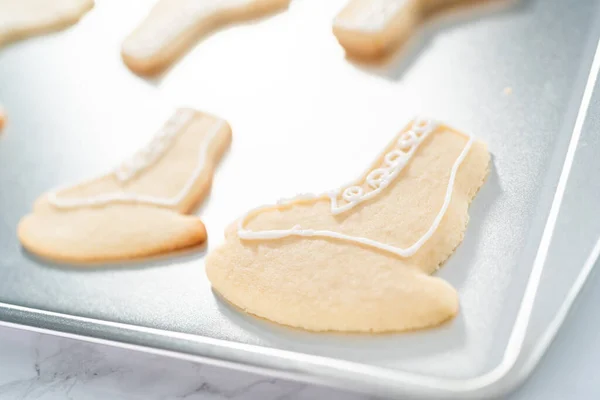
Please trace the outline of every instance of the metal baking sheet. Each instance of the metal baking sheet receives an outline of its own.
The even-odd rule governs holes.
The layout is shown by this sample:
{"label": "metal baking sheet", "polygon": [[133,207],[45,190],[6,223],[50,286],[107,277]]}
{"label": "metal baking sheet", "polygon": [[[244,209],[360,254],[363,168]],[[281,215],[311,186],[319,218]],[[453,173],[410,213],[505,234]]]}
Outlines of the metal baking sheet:
{"label": "metal baking sheet", "polygon": [[[600,139],[598,132],[600,121],[598,114],[600,107],[600,83],[596,81],[587,114],[583,124],[579,140],[571,146],[575,150],[570,166],[569,179],[566,181],[562,205],[556,217],[556,224],[539,283],[539,288],[534,305],[530,325],[524,345],[526,350],[520,357],[521,369],[534,367],[537,355],[531,356],[527,353],[535,352],[544,340],[544,336],[550,337],[548,326],[557,318],[557,310],[564,308],[565,300],[575,292],[581,298],[576,301],[591,302],[590,295],[598,285],[599,279],[597,272],[592,276],[588,274],[600,267],[598,256],[600,252],[600,220],[596,218],[593,209],[585,206],[597,204],[600,199],[600,181],[593,179],[600,171],[600,165],[597,161],[597,155],[600,148]],[[575,331],[578,339],[597,331],[597,326],[600,321],[590,316],[584,317],[574,315],[577,319],[569,317],[565,323],[574,322],[575,326],[569,326],[570,335],[562,335],[561,341],[573,341]],[[596,58],[596,73],[600,66],[600,57],[597,53]],[[581,315],[582,310],[579,306],[573,313]],[[580,328],[582,324],[586,325],[585,329]]]}
{"label": "metal baking sheet", "polygon": [[[210,359],[234,366],[340,385],[369,392],[453,396],[462,391],[426,389],[432,380],[472,381],[500,365],[535,261],[539,261],[542,239],[554,230],[547,219],[559,205],[555,196],[574,134],[586,128],[577,125],[590,76],[599,34],[599,16],[596,1],[527,0],[453,11],[425,24],[401,55],[385,67],[358,64],[346,59],[331,33],[331,20],[345,1],[296,0],[288,11],[257,22],[228,27],[205,39],[170,70],[156,79],[144,80],[130,73],[121,63],[119,49],[122,38],[133,29],[152,2],[101,2],[77,25],[65,31],[15,44],[0,50],[0,96],[10,118],[0,142],[0,318],[11,323]],[[223,228],[249,208],[300,192],[318,192],[333,188],[359,174],[404,123],[416,113],[435,117],[488,142],[493,158],[492,173],[470,208],[471,220],[463,243],[439,274],[460,290],[461,312],[453,322],[430,331],[380,336],[314,334],[288,329],[237,312],[214,295],[204,275],[203,256],[222,241]],[[209,230],[209,249],[148,261],[82,269],[45,262],[21,250],[14,227],[39,194],[59,184],[84,179],[111,168],[147,141],[160,123],[179,105],[188,105],[220,115],[233,125],[233,145],[217,172],[210,198],[198,209]],[[569,251],[582,256],[591,250],[586,243],[574,242]],[[552,260],[569,259],[567,254],[559,253]]]}

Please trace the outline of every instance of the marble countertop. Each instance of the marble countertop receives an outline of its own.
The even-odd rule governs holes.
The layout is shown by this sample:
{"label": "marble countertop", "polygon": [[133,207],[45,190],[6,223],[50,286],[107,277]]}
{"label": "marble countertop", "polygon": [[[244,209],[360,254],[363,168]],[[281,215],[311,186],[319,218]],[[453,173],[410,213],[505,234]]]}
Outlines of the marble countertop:
{"label": "marble countertop", "polygon": [[285,400],[298,399],[364,400],[370,397],[346,393],[327,388],[314,387],[298,383],[274,379],[127,350],[46,335],[0,326],[0,400],[47,400],[63,399],[84,400],[109,399],[113,400],[130,399],[159,400],[184,399],[188,400],[221,399]]}
{"label": "marble countertop", "polygon": [[[51,400],[66,399],[78,400],[119,399],[167,400],[174,399],[200,400],[209,399],[286,400],[374,400],[373,397],[244,373],[117,348],[4,327],[0,327],[0,400],[31,399]],[[592,367],[600,357],[600,336],[596,334],[597,329],[590,329],[587,316],[594,312],[594,306],[600,299],[600,291],[584,294],[588,299],[577,308],[538,369],[525,385],[510,397],[511,400],[540,399],[551,400],[600,398],[600,384],[597,379],[597,369]],[[579,340],[572,340],[574,333],[579,333]]]}

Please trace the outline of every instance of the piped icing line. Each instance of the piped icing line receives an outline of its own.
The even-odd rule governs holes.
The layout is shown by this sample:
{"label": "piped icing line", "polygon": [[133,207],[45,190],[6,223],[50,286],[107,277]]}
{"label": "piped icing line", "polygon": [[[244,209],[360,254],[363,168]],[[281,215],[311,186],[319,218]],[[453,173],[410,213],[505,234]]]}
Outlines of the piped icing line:
{"label": "piped icing line", "polygon": [[[387,187],[398,175],[412,158],[422,142],[439,126],[435,121],[416,118],[410,129],[400,135],[393,149],[383,155],[383,165],[377,168],[370,168],[363,174],[366,176],[365,181],[373,191],[365,192],[360,183],[345,185],[336,191],[329,192],[328,195],[331,200],[331,212],[336,215],[346,211],[354,207],[358,204],[374,197]],[[346,204],[342,205],[338,204],[338,197],[342,197]]]}
{"label": "piped icing line", "polygon": [[181,109],[176,112],[163,126],[154,136],[150,143],[132,157],[121,164],[121,166],[115,170],[115,177],[124,184],[146,169],[158,161],[169,149],[173,144],[176,138],[192,120],[195,114],[194,110],[186,109]]}
{"label": "piped icing line", "polygon": [[128,37],[123,44],[123,51],[132,56],[141,58],[154,56],[164,48],[177,39],[181,34],[197,25],[202,19],[211,17],[219,18],[220,14],[236,7],[246,6],[250,4],[251,0],[193,0],[185,3],[176,10],[172,10],[166,15],[154,22],[154,26],[149,25],[146,21],[142,22],[141,29]]}
{"label": "piped icing line", "polygon": [[[47,200],[54,206],[61,209],[70,209],[86,207],[96,207],[116,203],[132,203],[171,207],[181,203],[205,168],[209,147],[218,133],[225,125],[224,120],[218,120],[213,125],[199,149],[197,164],[190,177],[180,191],[174,196],[165,198],[122,191],[81,198],[60,198],[58,193],[67,187],[60,188],[50,192]],[[164,133],[162,128],[155,139],[162,137],[169,137],[170,143],[165,145],[156,145],[154,139],[150,145],[135,156],[131,160],[146,152],[150,156],[139,158],[137,163],[130,161],[123,164],[120,168],[113,172],[116,179],[122,182],[127,182],[141,172],[157,162],[168,149],[176,137],[191,120],[194,112],[190,110],[182,110],[192,113],[189,117],[181,117],[180,113],[175,115],[175,124],[172,118],[165,126],[173,124],[179,128],[168,130],[169,133]],[[161,148],[159,156],[147,148]]]}
{"label": "piped icing line", "polygon": [[[425,138],[438,126],[427,120],[427,128],[420,136],[414,131],[415,125],[420,124],[422,120],[416,120],[409,132],[413,132],[417,138],[407,155],[404,162],[389,174],[387,184],[378,186],[373,192],[369,192],[370,196],[363,195],[357,202],[349,203],[350,207],[338,207],[336,202],[334,201],[342,190],[318,195],[304,194],[297,198],[278,202],[275,206],[267,205],[256,208],[250,211],[239,220],[237,233],[239,238],[245,240],[272,240],[291,236],[331,238],[356,243],[375,248],[391,253],[400,257],[411,257],[431,238],[439,226],[450,204],[458,170],[468,154],[474,142],[474,137],[467,134],[468,141],[452,166],[443,204],[428,230],[413,244],[405,249],[363,237],[349,235],[338,232],[326,230],[303,229],[300,225],[295,225],[290,229],[253,231],[246,229],[244,225],[248,218],[265,210],[318,199],[330,199],[332,214],[338,214],[351,208],[357,204],[373,197],[386,187],[395,179],[414,154],[416,150]],[[387,156],[395,151],[394,149],[384,155],[384,163]],[[402,140],[404,133],[398,141]],[[350,186],[349,189],[357,186]]]}

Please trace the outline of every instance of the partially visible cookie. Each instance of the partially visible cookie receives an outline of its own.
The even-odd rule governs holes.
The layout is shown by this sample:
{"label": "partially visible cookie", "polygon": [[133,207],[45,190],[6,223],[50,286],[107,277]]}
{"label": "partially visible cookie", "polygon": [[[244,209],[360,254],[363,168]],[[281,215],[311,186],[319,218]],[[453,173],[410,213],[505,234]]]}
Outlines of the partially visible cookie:
{"label": "partially visible cookie", "polygon": [[333,25],[333,33],[349,55],[361,58],[374,58],[383,56],[391,49],[408,39],[421,21],[421,0],[350,0],[344,9],[335,17]]}
{"label": "partially visible cookie", "polygon": [[278,323],[313,331],[377,332],[401,331],[435,326],[455,316],[460,306],[456,290],[440,278],[430,276],[451,255],[462,240],[468,221],[468,206],[487,176],[490,157],[484,144],[447,126],[424,120],[417,120],[398,135],[360,179],[335,191],[318,195],[304,195],[250,211],[225,233],[225,244],[209,254],[206,263],[206,273],[216,291],[242,310]]}
{"label": "partially visible cookie", "polygon": [[94,0],[0,0],[0,46],[13,41],[35,35],[62,29],[77,22],[84,14],[92,8],[94,4]]}
{"label": "partially visible cookie", "polygon": [[470,2],[474,0],[350,0],[335,18],[333,24],[333,32],[339,42],[350,56],[361,58],[378,58],[385,55],[407,40],[425,18],[439,9],[451,6],[463,2]]}
{"label": "partially visible cookie", "polygon": [[159,0],[139,26],[124,41],[122,47],[122,57],[126,65],[137,74],[150,75],[158,73],[165,69],[187,50],[203,35],[224,24],[236,21],[251,19],[285,8],[291,0]]}
{"label": "partially visible cookie", "polygon": [[3,129],[6,122],[6,114],[2,106],[0,106],[0,130],[2,130]]}
{"label": "partially visible cookie", "polygon": [[19,239],[26,249],[43,257],[68,262],[107,261],[128,259],[158,254],[202,243],[206,240],[206,231],[200,219],[194,216],[187,215],[209,192],[215,167],[231,140],[230,126],[222,119],[189,109],[179,109],[156,135],[150,144],[111,173],[90,181],[49,192],[37,200],[32,213],[22,219],[18,228]]}

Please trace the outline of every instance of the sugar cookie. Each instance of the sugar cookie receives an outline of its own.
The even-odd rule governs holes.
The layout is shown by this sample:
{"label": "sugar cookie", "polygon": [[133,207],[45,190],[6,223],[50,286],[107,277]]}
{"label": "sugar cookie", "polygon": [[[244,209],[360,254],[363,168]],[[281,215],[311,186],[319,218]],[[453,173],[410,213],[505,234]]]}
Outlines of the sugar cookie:
{"label": "sugar cookie", "polygon": [[6,122],[6,114],[2,106],[0,106],[0,131],[3,129]]}
{"label": "sugar cookie", "polygon": [[18,228],[18,235],[23,246],[32,252],[47,258],[70,262],[108,261],[148,256],[199,244],[206,240],[206,230],[198,217],[187,215],[207,194],[210,189],[214,167],[231,141],[231,130],[226,122],[216,117],[189,109],[179,109],[156,135],[150,144],[111,173],[87,182],[49,192],[36,201],[33,212],[22,219]]}
{"label": "sugar cookie", "polygon": [[126,38],[122,46],[122,56],[125,63],[132,71],[144,75],[151,75],[160,72],[169,66],[173,61],[194,44],[199,37],[224,24],[231,22],[256,18],[283,8],[289,4],[290,0],[159,0],[144,20],[130,36]]}
{"label": "sugar cookie", "polygon": [[247,312],[282,324],[314,331],[382,332],[423,328],[438,325],[458,312],[458,297],[454,288],[440,278],[430,276],[453,252],[462,240],[468,220],[468,206],[487,176],[489,165],[489,154],[484,144],[446,126],[425,120],[417,120],[398,135],[360,179],[335,191],[318,195],[304,195],[250,211],[225,233],[225,244],[208,255],[206,273],[215,290],[230,302]]}
{"label": "sugar cookie", "polygon": [[0,46],[6,43],[30,36],[57,30],[64,28],[75,23],[88,11],[94,6],[94,0],[0,0]]}
{"label": "sugar cookie", "polygon": [[469,0],[350,0],[346,7],[334,18],[333,31],[339,42],[349,55],[362,58],[374,58],[383,56],[389,51],[408,39],[413,32],[426,16],[438,9]]}

